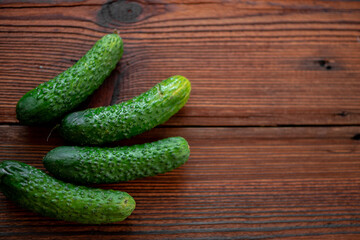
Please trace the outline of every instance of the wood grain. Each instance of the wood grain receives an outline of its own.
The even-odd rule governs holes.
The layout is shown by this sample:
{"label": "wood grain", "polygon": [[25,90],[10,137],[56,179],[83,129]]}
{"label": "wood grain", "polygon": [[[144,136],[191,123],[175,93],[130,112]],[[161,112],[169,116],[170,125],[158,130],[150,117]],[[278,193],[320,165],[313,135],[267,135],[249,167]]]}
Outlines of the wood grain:
{"label": "wood grain", "polygon": [[47,142],[51,127],[28,127],[19,125],[15,116],[15,105],[22,95],[39,84],[52,78],[72,65],[102,36],[116,29],[120,32],[125,44],[124,56],[111,76],[79,109],[117,103],[132,98],[163,79],[176,74],[187,76],[192,82],[192,95],[187,105],[165,124],[132,139],[113,143],[108,146],[128,145],[148,142],[172,136],[183,136],[190,142],[191,154],[188,163],[169,173],[118,184],[93,186],[127,191],[136,199],[137,206],[133,214],[125,221],[107,225],[82,225],[46,218],[21,208],[9,201],[0,193],[0,239],[188,239],[211,240],[244,239],[275,239],[298,240],[308,239],[339,240],[360,239],[360,92],[360,3],[352,0],[293,0],[220,1],[216,0],[139,0],[133,1],[81,0],[1,0],[0,5],[0,161],[11,159],[25,162],[43,170],[42,157],[55,146],[69,145],[54,131]]}
{"label": "wood grain", "polygon": [[[172,75],[179,74],[187,76],[192,81],[193,91],[189,103],[178,115],[170,120],[166,125],[191,126],[323,125],[349,125],[358,124],[360,119],[359,71],[360,57],[360,4],[355,1],[230,1],[226,2],[210,1],[149,1],[127,2],[83,1],[58,1],[16,4],[4,2],[0,16],[0,85],[0,122],[16,123],[15,106],[22,95],[40,83],[49,80],[70,66],[86,52],[98,38],[116,28],[120,31],[125,43],[125,54],[118,67],[109,89],[103,90],[89,101],[91,106],[114,104],[128,99],[148,89],[156,83]],[[114,89],[114,95],[109,100],[109,94],[103,94]],[[103,101],[100,96],[108,96]]]}
{"label": "wood grain", "polygon": [[[78,239],[233,239],[267,239],[271,238],[298,239],[302,237],[325,239],[331,235],[338,239],[355,239],[360,237],[360,146],[354,136],[360,133],[360,127],[239,128],[172,128],[164,127],[155,129],[138,137],[115,144],[134,144],[179,135],[187,139],[191,147],[191,157],[186,164],[172,172],[153,177],[117,184],[96,186],[126,191],[132,195],[137,202],[136,210],[126,221],[103,226],[89,225],[81,225],[48,219],[20,208],[1,196],[0,219],[0,236],[9,239],[20,239],[25,236],[37,239],[57,239],[74,236]],[[2,142],[0,149],[0,160],[13,159],[22,161],[44,170],[41,160],[45,153],[56,146],[65,144],[55,132],[47,143],[46,138],[49,129],[1,125],[0,130],[0,138]]]}
{"label": "wood grain", "polygon": [[[309,0],[298,0],[294,1],[280,0],[271,0],[235,1],[204,0],[168,0],[164,1],[158,0],[138,0],[133,2],[143,4],[166,6],[177,5],[201,5],[210,4],[223,5],[236,4],[237,7],[244,9],[316,9],[314,10],[323,9],[359,9],[360,6],[353,2],[355,0],[339,0],[333,1],[321,0],[317,1]],[[65,7],[88,6],[101,6],[105,4],[111,4],[117,1],[97,0],[44,0],[38,1],[26,0],[28,1],[20,0],[2,0],[1,5],[5,8],[17,8],[40,7],[50,8],[51,7]]]}

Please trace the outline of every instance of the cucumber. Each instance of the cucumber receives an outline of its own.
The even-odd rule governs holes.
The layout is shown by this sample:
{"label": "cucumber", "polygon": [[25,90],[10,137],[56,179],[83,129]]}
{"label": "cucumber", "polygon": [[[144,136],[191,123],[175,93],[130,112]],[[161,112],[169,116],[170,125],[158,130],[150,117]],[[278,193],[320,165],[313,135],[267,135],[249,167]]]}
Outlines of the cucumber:
{"label": "cucumber", "polygon": [[60,127],[60,134],[67,140],[79,145],[98,145],[131,137],[149,130],[166,121],[183,107],[187,101],[189,97],[191,89],[191,84],[184,76],[173,76],[159,83],[148,91],[134,98],[122,103],[104,107],[94,108],[68,114],[62,121]]}
{"label": "cucumber", "polygon": [[135,207],[135,201],[129,194],[120,191],[99,189],[82,186],[78,186],[55,179],[46,174],[42,171],[24,163],[13,161],[5,161],[0,163],[0,189],[7,197],[23,207],[45,216],[67,221],[89,224],[101,224],[124,220],[131,214]]}
{"label": "cucumber", "polygon": [[190,152],[187,141],[181,137],[172,137],[154,142],[137,145],[111,148],[68,146],[58,147],[52,150],[44,157],[43,162],[46,169],[56,177],[66,181],[81,184],[106,183],[114,183],[122,181],[127,181],[150,176],[170,171],[178,167],[183,164],[188,160]]}
{"label": "cucumber", "polygon": [[100,39],[79,61],[65,71],[49,81],[42,84],[26,93],[18,102],[16,108],[16,115],[21,124],[30,125],[52,123],[61,117],[66,113],[75,108],[97,89],[110,74],[120,59],[123,53],[123,44],[122,40],[118,34],[109,34]]}

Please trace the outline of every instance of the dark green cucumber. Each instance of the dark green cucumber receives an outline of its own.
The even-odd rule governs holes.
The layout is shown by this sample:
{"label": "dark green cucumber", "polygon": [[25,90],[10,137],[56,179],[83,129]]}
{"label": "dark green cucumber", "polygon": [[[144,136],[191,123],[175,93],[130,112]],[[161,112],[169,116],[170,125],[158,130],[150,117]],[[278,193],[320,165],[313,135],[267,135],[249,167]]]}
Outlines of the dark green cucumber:
{"label": "dark green cucumber", "polygon": [[188,160],[190,152],[187,141],[181,137],[173,137],[154,142],[131,146],[109,148],[64,146],[58,147],[50,151],[44,158],[43,162],[47,170],[56,177],[70,182],[83,184],[98,183],[115,183],[121,181],[126,181],[154,175],[170,171],[178,167],[183,164]]}
{"label": "dark green cucumber", "polygon": [[109,34],[100,39],[79,61],[62,73],[47,82],[41,84],[24,95],[19,101],[16,108],[17,119],[23,124],[30,125],[50,123],[61,117],[66,113],[75,108],[97,89],[110,74],[120,59],[123,53],[123,42],[119,35],[115,34]]}
{"label": "dark green cucumber", "polygon": [[46,174],[42,171],[24,163],[13,161],[5,161],[0,163],[0,190],[9,198],[23,207],[43,215],[61,220],[89,224],[99,224],[125,220],[131,214],[135,207],[135,201],[129,194],[120,191],[99,189],[82,186],[78,186],[55,179]]}
{"label": "dark green cucumber", "polygon": [[61,135],[67,140],[80,145],[97,145],[132,137],[151,129],[158,125],[163,123],[182,108],[188,100],[191,89],[191,84],[184,76],[173,76],[156,85],[148,91],[130,100],[111,106],[95,108],[68,114],[61,122],[60,131]]}

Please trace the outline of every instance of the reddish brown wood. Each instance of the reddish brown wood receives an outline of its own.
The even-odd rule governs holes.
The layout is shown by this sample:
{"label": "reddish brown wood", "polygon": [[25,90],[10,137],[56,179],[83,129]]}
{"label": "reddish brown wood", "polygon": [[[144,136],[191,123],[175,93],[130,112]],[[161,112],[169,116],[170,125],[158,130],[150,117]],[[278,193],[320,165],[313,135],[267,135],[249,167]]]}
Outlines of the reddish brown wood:
{"label": "reddish brown wood", "polygon": [[[324,239],[332,236],[341,239],[355,239],[359,236],[360,226],[360,174],[360,150],[358,141],[352,138],[360,132],[360,127],[256,128],[158,128],[140,136],[116,144],[131,144],[151,141],[167,137],[180,135],[187,139],[191,147],[191,157],[185,165],[171,172],[157,176],[124,183],[99,186],[126,191],[133,195],[138,205],[133,214],[124,222],[101,226],[82,225],[58,221],[39,216],[16,206],[1,195],[0,222],[2,231],[0,235],[10,239],[20,239],[26,236],[43,239],[59,239],[63,237],[81,239],[95,238],[108,239],[120,238],[125,239],[228,239],[238,239],[239,235],[247,239],[256,238],[313,239],[318,236]],[[34,128],[2,125],[0,129],[0,138],[2,142],[0,149],[0,159],[14,159],[25,162],[42,169],[41,159],[48,150],[64,143],[55,132],[47,143],[48,128]]]}
{"label": "reddish brown wood", "polygon": [[[281,0],[255,0],[251,1],[230,1],[220,2],[221,5],[235,5],[240,8],[245,9],[311,9],[315,10],[322,9],[336,9],[334,10],[343,9],[360,9],[359,5],[352,0],[326,1],[300,0],[293,1]],[[34,7],[49,7],[49,2],[53,6],[58,7],[62,6],[64,7],[87,6],[102,6],[108,2],[105,0],[60,0],[32,1],[10,0],[2,0],[2,6],[9,8]],[[219,5],[219,0],[188,0],[184,1],[180,0],[169,0],[165,1],[155,0],[138,0],[134,1],[141,4],[158,5],[174,5],[178,4],[187,5]]]}
{"label": "reddish brown wood", "polygon": [[[98,38],[116,28],[120,31],[125,43],[125,54],[120,63],[112,104],[126,100],[148,89],[156,83],[172,75],[179,74],[187,76],[192,82],[193,90],[189,104],[166,125],[193,126],[292,125],[358,124],[360,119],[359,76],[360,52],[359,35],[360,5],[353,1],[253,1],[253,5],[246,1],[221,3],[216,1],[205,2],[190,1],[184,4],[179,1],[162,2],[157,1],[130,3],[105,3],[93,1],[58,1],[50,7],[43,2],[31,5],[4,4],[0,22],[0,72],[0,122],[17,123],[14,107],[22,95],[40,83],[50,79],[70,66],[86,52]],[[110,104],[108,91],[113,90],[112,86],[91,100],[96,106]]]}
{"label": "reddish brown wood", "polygon": [[360,69],[360,3],[350,0],[326,1],[300,0],[292,1],[280,0],[228,1],[206,0],[155,0],[143,1],[69,0],[15,1],[2,0],[0,6],[0,161],[9,159],[22,161],[44,170],[41,159],[52,148],[65,144],[56,131],[46,140],[51,128],[19,126],[15,117],[15,105],[22,95],[39,84],[50,79],[69,67],[87,51],[97,39],[117,28],[125,42],[124,56],[110,78],[80,108],[93,107],[121,102],[141,93],[163,79],[175,74],[185,75],[191,80],[193,89],[189,103],[163,126],[129,140],[113,143],[108,146],[128,145],[147,142],[171,136],[184,136],[189,142],[192,151],[189,161],[183,166],[169,173],[124,183],[96,186],[130,192],[137,202],[136,210],[126,221],[102,226],[82,225],[49,219],[20,208],[0,194],[0,239],[200,239],[204,240],[233,239],[341,239],[360,239],[360,104]]}

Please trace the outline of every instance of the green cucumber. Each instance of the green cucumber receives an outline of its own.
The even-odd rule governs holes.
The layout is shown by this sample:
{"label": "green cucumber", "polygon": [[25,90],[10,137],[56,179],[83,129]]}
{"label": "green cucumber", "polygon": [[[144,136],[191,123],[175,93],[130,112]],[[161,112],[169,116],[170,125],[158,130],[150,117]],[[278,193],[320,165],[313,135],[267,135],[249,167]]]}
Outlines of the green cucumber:
{"label": "green cucumber", "polygon": [[188,160],[190,152],[187,141],[181,137],[173,137],[150,143],[129,146],[110,148],[91,147],[65,146],[58,147],[52,150],[44,157],[43,162],[46,169],[56,177],[71,182],[81,184],[104,183],[114,183],[122,181],[127,181],[150,176],[170,171],[178,167],[183,164]]}
{"label": "green cucumber", "polygon": [[62,121],[60,127],[60,134],[67,140],[76,144],[83,145],[98,145],[131,137],[149,130],[166,121],[183,107],[187,101],[189,97],[191,89],[191,84],[184,76],[173,76],[159,83],[148,91],[134,98],[122,103],[104,107],[94,108],[68,114]]}
{"label": "green cucumber", "polygon": [[16,111],[17,118],[22,124],[31,125],[49,123],[53,122],[68,112],[76,107],[97,89],[110,74],[120,59],[123,53],[123,44],[122,40],[118,34],[109,34],[98,40],[92,48],[76,63],[65,71],[54,78],[42,84],[28,92],[17,102]]}
{"label": "green cucumber", "polygon": [[129,194],[120,191],[99,189],[82,186],[76,186],[72,184],[63,182],[49,176],[42,171],[24,163],[13,161],[5,161],[0,163],[0,189],[7,197],[23,207],[45,216],[67,221],[89,224],[101,224],[124,220],[131,214],[135,207],[135,201]]}

